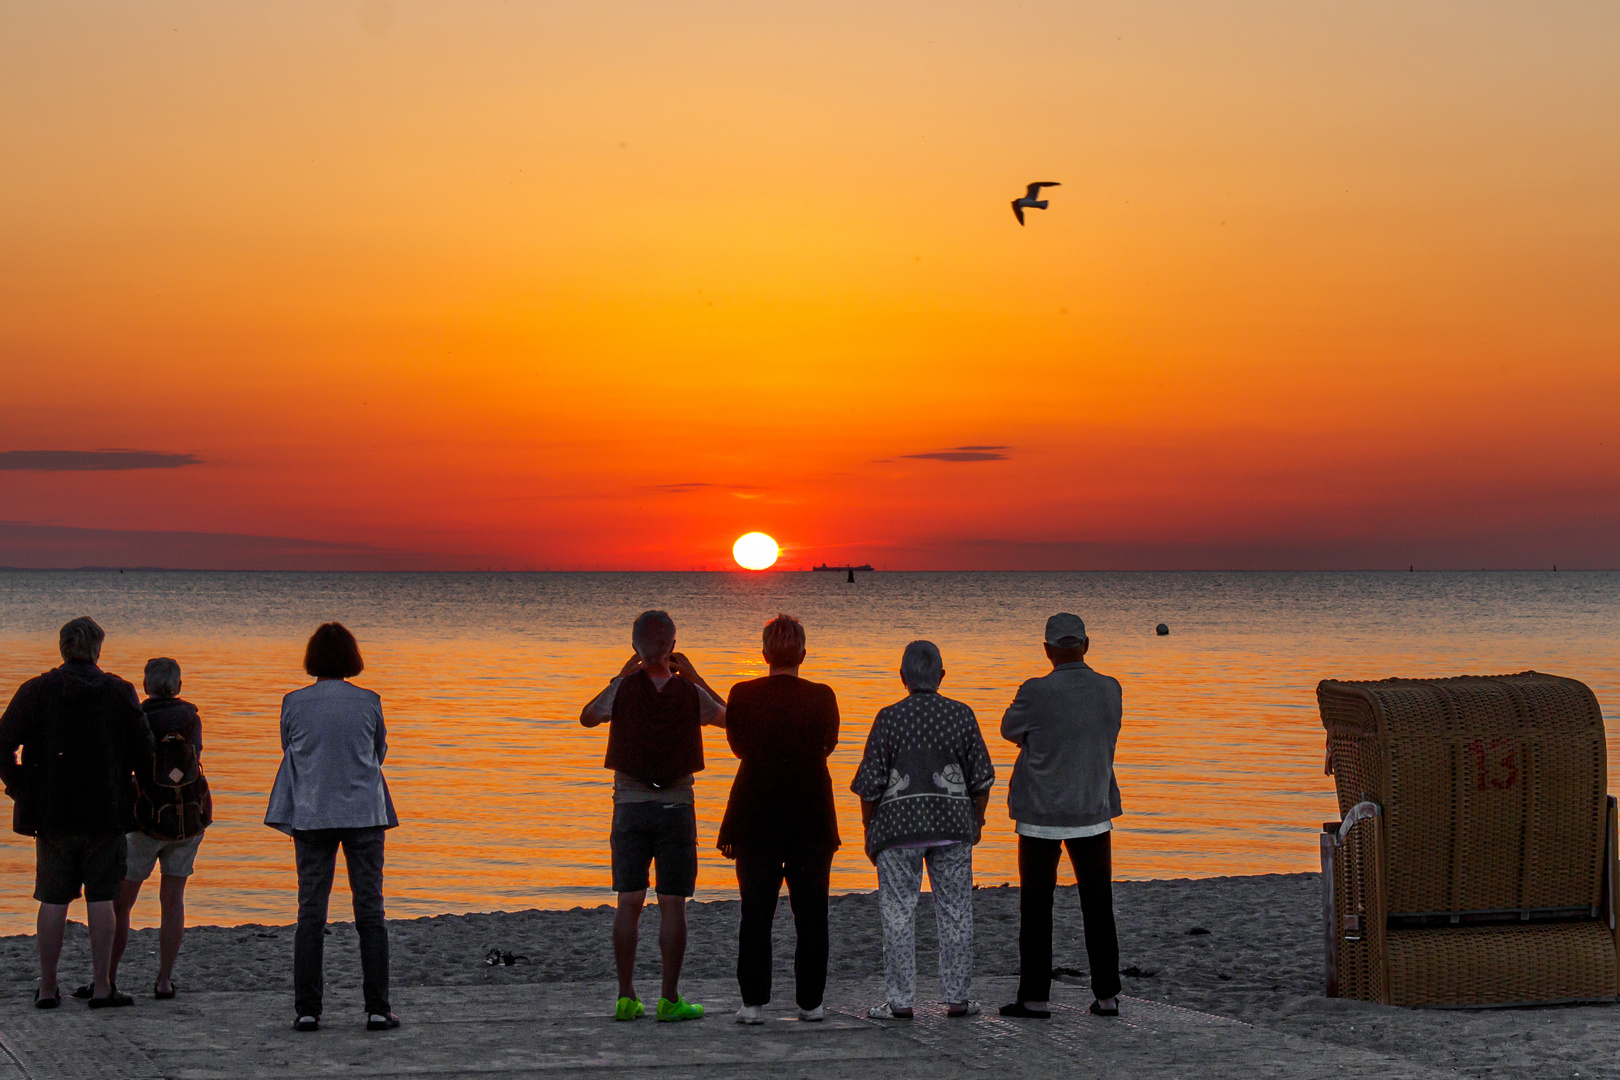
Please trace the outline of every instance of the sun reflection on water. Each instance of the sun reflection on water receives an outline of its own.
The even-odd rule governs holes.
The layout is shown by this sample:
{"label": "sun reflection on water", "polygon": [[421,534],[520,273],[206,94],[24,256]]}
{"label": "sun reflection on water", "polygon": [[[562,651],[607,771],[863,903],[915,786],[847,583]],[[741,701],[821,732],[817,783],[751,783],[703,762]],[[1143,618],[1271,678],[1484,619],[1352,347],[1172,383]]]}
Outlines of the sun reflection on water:
{"label": "sun reflection on water", "polygon": [[[183,664],[186,696],[201,707],[216,818],[204,841],[187,899],[192,923],[289,922],[296,900],[290,841],[259,823],[277,765],[279,697],[302,683],[302,640],[320,620],[340,618],[359,635],[368,669],[357,681],[382,693],[389,729],[388,775],[403,826],[389,835],[387,894],[390,916],[610,903],[607,863],[611,776],[602,766],[606,730],[580,728],[577,712],[624,660],[631,618],[647,606],[671,611],[682,647],[717,690],[764,673],[758,629],[780,609],[803,618],[810,641],[804,676],[833,685],[843,713],[842,740],[831,761],[844,846],[833,866],[834,891],[872,890],[876,877],[861,852],[858,805],[847,789],[875,711],[904,693],[895,670],[904,642],[924,635],[940,644],[949,674],[942,690],[975,708],[999,772],[985,839],[974,855],[979,883],[1016,882],[1016,844],[1004,805],[1014,748],[997,737],[1000,715],[1020,681],[1047,670],[1039,642],[1046,615],[1063,608],[1084,614],[1093,637],[1092,665],[1123,682],[1126,709],[1116,768],[1125,806],[1113,847],[1117,878],[1174,877],[1314,869],[1314,831],[1335,812],[1313,692],[1318,679],[1544,670],[1586,679],[1611,711],[1620,683],[1615,647],[1620,575],[1610,573],[1508,574],[866,574],[852,586],[835,573],[716,574],[0,574],[0,681],[5,691],[54,664],[55,629],[70,616],[89,612],[109,631],[103,666],[135,680],[147,656],[172,655]],[[720,732],[706,732],[707,771],[699,775],[700,899],[735,896],[733,868],[712,846],[736,764]],[[0,919],[11,933],[31,930],[32,842],[11,834],[0,855],[11,889],[0,897]],[[150,924],[156,907],[142,904],[136,923]]]}

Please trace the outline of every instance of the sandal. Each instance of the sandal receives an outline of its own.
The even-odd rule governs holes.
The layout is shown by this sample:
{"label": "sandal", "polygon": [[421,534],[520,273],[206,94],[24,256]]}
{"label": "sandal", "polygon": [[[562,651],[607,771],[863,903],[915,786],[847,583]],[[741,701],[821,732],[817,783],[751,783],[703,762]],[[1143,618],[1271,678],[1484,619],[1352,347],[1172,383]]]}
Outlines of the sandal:
{"label": "sandal", "polygon": [[59,987],[51,998],[47,998],[41,997],[39,992],[36,988],[36,994],[34,1000],[34,1007],[38,1009],[53,1009],[59,1007],[62,1001],[62,995]]}
{"label": "sandal", "polygon": [[902,1019],[909,1020],[915,1016],[912,1008],[896,1008],[887,1002],[871,1007],[867,1012],[868,1019]]}
{"label": "sandal", "polygon": [[970,1000],[959,1005],[955,1004],[948,1004],[946,1014],[950,1018],[959,1018],[968,1017],[980,1014],[982,1010],[981,1005],[978,1001]]}
{"label": "sandal", "polygon": [[89,1008],[94,1009],[111,1008],[133,1006],[134,998],[128,994],[124,994],[115,990],[105,997],[93,997],[89,999],[88,1004]]}
{"label": "sandal", "polygon": [[159,991],[154,983],[153,996],[156,1000],[171,1000],[175,998],[179,988],[178,984],[171,981],[171,985],[168,991]]}
{"label": "sandal", "polygon": [[1103,1007],[1099,1001],[1094,1000],[1089,1007],[1089,1011],[1094,1015],[1101,1017],[1119,1017],[1119,1011],[1116,998],[1116,1003],[1112,1008]]}
{"label": "sandal", "polygon": [[999,1013],[1002,1017],[1045,1020],[1051,1018],[1051,1012],[1047,1010],[1035,1009],[1031,1008],[1020,1000],[1000,1007]]}
{"label": "sandal", "polygon": [[402,1020],[395,1014],[391,1012],[384,1014],[369,1014],[366,1026],[367,1031],[391,1030],[400,1026]]}
{"label": "sandal", "polygon": [[303,1032],[314,1032],[319,1030],[320,1016],[305,1015],[297,1017],[292,1026],[294,1031]]}

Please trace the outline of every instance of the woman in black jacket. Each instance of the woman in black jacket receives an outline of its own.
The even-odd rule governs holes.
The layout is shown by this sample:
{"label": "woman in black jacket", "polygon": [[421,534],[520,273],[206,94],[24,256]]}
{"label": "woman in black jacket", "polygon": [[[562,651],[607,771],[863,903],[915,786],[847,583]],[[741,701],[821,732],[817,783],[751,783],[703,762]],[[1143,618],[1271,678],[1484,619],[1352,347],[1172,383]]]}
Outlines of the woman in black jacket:
{"label": "woman in black jacket", "polygon": [[763,629],[763,655],[770,669],[767,677],[736,684],[727,702],[727,740],[740,762],[719,834],[718,849],[735,862],[742,902],[737,973],[743,1004],[736,1017],[740,1024],[761,1024],[771,991],[772,925],[782,883],[786,880],[796,931],[796,998],[802,1020],[821,1021],[828,960],[828,897],[831,860],[840,844],[827,759],[837,743],[839,717],[836,699],[831,687],[801,679],[798,673],[805,656],[805,632],[798,619],[780,614]]}

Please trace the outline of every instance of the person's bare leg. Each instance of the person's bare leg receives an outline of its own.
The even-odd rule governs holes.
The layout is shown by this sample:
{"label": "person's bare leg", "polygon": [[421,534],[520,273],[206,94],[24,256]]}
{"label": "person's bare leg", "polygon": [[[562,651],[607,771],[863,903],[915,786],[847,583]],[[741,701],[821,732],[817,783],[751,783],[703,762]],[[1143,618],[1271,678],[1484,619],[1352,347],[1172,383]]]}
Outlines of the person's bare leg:
{"label": "person's bare leg", "polygon": [[165,875],[160,879],[160,901],[161,911],[160,934],[160,963],[154,990],[164,992],[172,990],[172,973],[181,945],[185,931],[185,915],[184,894],[187,878]]}
{"label": "person's bare leg", "polygon": [[636,997],[633,981],[639,934],[639,921],[646,894],[645,889],[640,891],[619,893],[613,927],[613,942],[620,997]]}
{"label": "person's bare leg", "polygon": [[678,984],[683,964],[687,941],[686,898],[682,896],[658,894],[660,918],[659,939],[662,957],[662,998],[672,1002],[678,999]]}
{"label": "person's bare leg", "polygon": [[68,904],[49,904],[41,902],[39,908],[36,929],[36,940],[41,970],[41,982],[39,993],[40,998],[50,998],[58,991],[57,978],[57,968],[63,945],[68,909]]}
{"label": "person's bare leg", "polygon": [[116,920],[113,900],[86,903],[93,972],[93,997],[99,998],[108,996],[112,992],[109,977],[109,967]]}
{"label": "person's bare leg", "polygon": [[118,968],[127,945],[130,929],[131,913],[142,887],[142,882],[127,880],[122,882],[119,895],[114,901],[115,929],[108,969],[109,983],[116,987]]}

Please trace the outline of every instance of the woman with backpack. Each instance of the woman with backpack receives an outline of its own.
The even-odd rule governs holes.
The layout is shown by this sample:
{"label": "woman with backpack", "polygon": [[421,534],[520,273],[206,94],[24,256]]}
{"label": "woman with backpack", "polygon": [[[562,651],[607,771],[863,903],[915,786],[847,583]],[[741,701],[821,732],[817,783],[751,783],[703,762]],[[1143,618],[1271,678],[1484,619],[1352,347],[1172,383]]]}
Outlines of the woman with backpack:
{"label": "woman with backpack", "polygon": [[397,1028],[401,1020],[390,1011],[388,939],[382,891],[385,831],[399,824],[381,768],[388,749],[380,695],[347,681],[365,668],[355,638],[341,623],[321,624],[307,644],[303,667],[316,681],[283,697],[280,726],[283,757],[270,796],[265,823],[293,837],[300,891],[294,945],[295,1031],[318,1031],[322,1009],[324,935],[338,847],[343,847],[359,942],[367,1031]]}
{"label": "woman with backpack", "polygon": [[[148,697],[140,704],[154,735],[153,759],[135,768],[135,831],[128,832],[125,880],[113,906],[116,922],[108,979],[116,987],[118,966],[128,941],[131,911],[145,882],[155,867],[161,866],[160,901],[159,966],[152,992],[157,1000],[174,999],[178,990],[171,977],[185,930],[184,893],[204,831],[212,820],[211,793],[201,770],[202,734],[200,716],[195,706],[177,697],[182,686],[180,665],[171,658],[151,658],[145,666],[144,687]],[[75,996],[90,997],[90,986],[76,991]]]}

